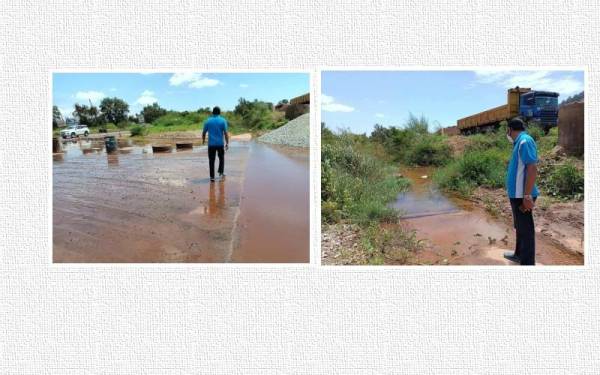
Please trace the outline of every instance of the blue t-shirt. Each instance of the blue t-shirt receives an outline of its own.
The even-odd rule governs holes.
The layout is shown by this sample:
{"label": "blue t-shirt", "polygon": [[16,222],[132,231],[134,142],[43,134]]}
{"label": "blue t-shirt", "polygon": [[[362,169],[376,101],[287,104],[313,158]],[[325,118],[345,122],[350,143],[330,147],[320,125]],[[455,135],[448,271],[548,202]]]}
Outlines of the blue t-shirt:
{"label": "blue t-shirt", "polygon": [[224,146],[224,134],[227,130],[227,122],[222,116],[218,115],[213,115],[205,121],[203,128],[203,133],[208,131],[208,146]]}
{"label": "blue t-shirt", "polygon": [[[534,164],[538,162],[537,153],[537,148],[534,139],[523,130],[515,140],[511,159],[508,166],[508,171],[506,179],[506,187],[509,198],[523,198],[526,179],[526,166],[530,164]],[[536,185],[534,185],[531,195],[536,198],[539,194],[539,193]]]}

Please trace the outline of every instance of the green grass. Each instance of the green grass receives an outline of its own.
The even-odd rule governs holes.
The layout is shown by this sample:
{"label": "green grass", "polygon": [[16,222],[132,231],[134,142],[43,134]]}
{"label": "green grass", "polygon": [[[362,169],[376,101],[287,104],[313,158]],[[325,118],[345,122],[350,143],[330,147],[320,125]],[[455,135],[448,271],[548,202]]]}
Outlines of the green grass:
{"label": "green grass", "polygon": [[374,222],[393,222],[397,220],[399,213],[387,205],[401,192],[407,189],[410,181],[395,175],[395,168],[385,160],[376,158],[366,150],[370,149],[361,140],[349,134],[343,134],[322,143],[322,214],[323,222],[332,223],[342,221],[363,225],[367,225]]}

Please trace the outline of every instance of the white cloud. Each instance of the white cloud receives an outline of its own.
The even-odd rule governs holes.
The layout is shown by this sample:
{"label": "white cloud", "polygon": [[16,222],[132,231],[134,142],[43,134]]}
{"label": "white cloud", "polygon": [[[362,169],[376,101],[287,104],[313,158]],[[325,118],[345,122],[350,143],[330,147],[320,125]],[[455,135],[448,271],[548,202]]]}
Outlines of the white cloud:
{"label": "white cloud", "polygon": [[84,103],[82,104],[87,104],[91,99],[91,102],[96,104],[102,100],[102,99],[107,96],[102,92],[96,91],[80,91],[75,94],[75,98],[79,101]]}
{"label": "white cloud", "polygon": [[322,111],[329,112],[352,112],[355,110],[353,107],[339,103],[337,103],[333,97],[326,95],[322,92],[321,99],[321,107]]}
{"label": "white cloud", "polygon": [[117,91],[117,89],[113,87],[114,88],[110,88],[110,91],[113,92]]}
{"label": "white cloud", "polygon": [[170,85],[175,86],[186,85],[191,88],[200,88],[216,86],[222,83],[219,80],[203,76],[201,73],[174,73],[169,80]]}
{"label": "white cloud", "polygon": [[248,88],[249,86],[248,84],[242,83],[239,85],[241,88]]}
{"label": "white cloud", "polygon": [[146,89],[136,101],[135,104],[138,104],[143,106],[150,105],[156,102],[158,102],[158,100],[155,96],[153,91],[147,90]]}
{"label": "white cloud", "polygon": [[571,75],[557,77],[550,71],[508,71],[486,70],[479,70],[475,72],[477,78],[477,82],[487,84],[495,84],[505,88],[509,88],[518,86],[523,87],[529,87],[535,90],[558,92],[564,98],[584,90],[583,82],[575,78]]}
{"label": "white cloud", "polygon": [[375,113],[375,117],[379,118],[383,118],[386,116],[382,113]]}

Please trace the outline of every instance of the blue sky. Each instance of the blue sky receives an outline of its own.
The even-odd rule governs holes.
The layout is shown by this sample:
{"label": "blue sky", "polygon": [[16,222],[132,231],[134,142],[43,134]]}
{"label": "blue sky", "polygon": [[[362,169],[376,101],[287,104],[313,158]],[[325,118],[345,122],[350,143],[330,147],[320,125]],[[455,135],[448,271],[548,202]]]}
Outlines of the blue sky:
{"label": "blue sky", "polygon": [[70,115],[73,110],[74,102],[89,105],[88,98],[97,106],[103,98],[115,96],[125,100],[130,105],[130,113],[137,113],[146,105],[156,102],[163,107],[170,110],[191,110],[218,105],[224,110],[232,110],[240,97],[252,100],[256,99],[276,103],[282,99],[289,99],[309,92],[309,75],[305,73],[159,73],[153,74],[135,73],[53,73],[53,104],[59,107],[61,113]]}
{"label": "blue sky", "polygon": [[478,70],[472,71],[327,71],[322,73],[322,85],[321,110],[322,120],[331,129],[336,130],[342,128],[349,129],[355,133],[370,133],[375,123],[387,126],[402,126],[411,112],[417,116],[424,115],[435,128],[438,124],[444,127],[456,125],[457,119],[506,103],[506,89],[514,86],[529,87],[535,90],[543,90],[560,92],[559,101],[584,90],[584,71],[520,71]]}

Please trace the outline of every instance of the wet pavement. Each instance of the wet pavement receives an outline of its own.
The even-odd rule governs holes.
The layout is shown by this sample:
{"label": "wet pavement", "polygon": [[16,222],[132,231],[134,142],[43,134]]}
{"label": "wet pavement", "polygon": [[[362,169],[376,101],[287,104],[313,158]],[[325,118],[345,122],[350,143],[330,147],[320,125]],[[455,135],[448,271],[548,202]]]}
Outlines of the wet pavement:
{"label": "wet pavement", "polygon": [[[425,239],[425,248],[416,254],[416,262],[424,264],[514,265],[503,258],[504,251],[514,250],[515,236],[513,228],[501,220],[492,217],[486,212],[469,201],[442,194],[433,187],[431,180],[432,168],[404,168],[401,173],[412,181],[411,191],[399,195],[393,206],[404,213],[401,223],[411,229],[416,230],[418,239]],[[583,265],[582,257],[559,247],[537,232],[536,237],[536,259],[539,264],[548,265]]]}
{"label": "wet pavement", "polygon": [[[143,140],[121,139],[119,143],[119,152],[106,154],[103,142],[87,140],[63,142],[63,154],[53,154],[53,262],[308,262],[309,253],[308,204],[309,199],[308,150],[304,151],[305,158],[295,159],[295,149],[276,150],[251,142],[233,142],[225,158],[226,178],[211,184],[208,178],[207,149],[195,140],[192,149],[178,150],[174,147],[168,153],[153,153],[151,145]],[[303,171],[305,177],[304,184],[299,182]],[[290,181],[294,183],[294,190],[289,185]],[[304,212],[298,207],[306,207]]]}

